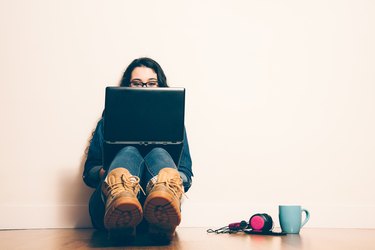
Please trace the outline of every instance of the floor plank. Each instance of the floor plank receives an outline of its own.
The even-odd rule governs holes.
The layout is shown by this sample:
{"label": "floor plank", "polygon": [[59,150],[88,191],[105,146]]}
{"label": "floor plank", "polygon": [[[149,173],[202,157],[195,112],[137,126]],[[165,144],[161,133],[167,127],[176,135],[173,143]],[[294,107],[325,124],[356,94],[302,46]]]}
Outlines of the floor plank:
{"label": "floor plank", "polygon": [[0,231],[0,249],[19,250],[26,249],[30,250],[37,249],[83,249],[104,249],[108,250],[113,249],[191,249],[197,250],[202,249],[255,249],[259,250],[266,249],[276,250],[313,249],[317,249],[321,250],[328,249],[350,250],[357,249],[366,250],[375,249],[375,229],[303,229],[299,235],[275,236],[270,236],[248,235],[243,233],[231,234],[221,234],[219,235],[206,233],[206,228],[178,228],[176,238],[168,245],[164,245],[158,246],[151,242],[146,235],[138,236],[134,242],[130,244],[126,244],[116,245],[108,239],[107,234],[90,229],[49,229],[27,230],[4,230]]}

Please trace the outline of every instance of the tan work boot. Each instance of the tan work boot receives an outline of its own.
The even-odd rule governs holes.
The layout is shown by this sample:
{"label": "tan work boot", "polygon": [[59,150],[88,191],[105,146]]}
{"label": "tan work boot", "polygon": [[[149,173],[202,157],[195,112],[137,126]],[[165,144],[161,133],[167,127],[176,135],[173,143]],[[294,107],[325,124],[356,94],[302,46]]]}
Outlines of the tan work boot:
{"label": "tan work boot", "polygon": [[144,217],[149,223],[149,230],[150,236],[156,240],[166,242],[171,241],[177,227],[181,221],[181,212],[180,208],[181,204],[181,198],[183,193],[182,180],[178,171],[173,168],[162,168],[157,176],[150,181],[147,187],[147,191],[148,195],[144,204]]}
{"label": "tan work boot", "polygon": [[107,198],[104,219],[104,225],[107,230],[115,230],[119,229],[128,231],[128,234],[135,234],[135,226],[141,222],[142,218],[142,207],[138,200],[137,196],[141,187],[139,184],[139,178],[130,174],[128,170],[124,168],[116,168],[109,173],[103,183],[102,188],[103,193]]}

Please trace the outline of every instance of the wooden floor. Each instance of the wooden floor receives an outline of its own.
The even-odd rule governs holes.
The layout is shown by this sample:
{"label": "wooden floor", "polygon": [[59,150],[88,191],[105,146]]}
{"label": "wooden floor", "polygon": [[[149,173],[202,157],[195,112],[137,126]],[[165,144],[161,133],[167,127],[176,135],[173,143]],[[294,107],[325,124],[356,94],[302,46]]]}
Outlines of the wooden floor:
{"label": "wooden floor", "polygon": [[153,245],[146,237],[138,236],[132,245],[122,245],[116,246],[109,240],[106,234],[89,229],[63,229],[29,230],[4,230],[0,231],[0,249],[10,250],[17,249],[26,249],[30,250],[35,249],[42,250],[46,249],[50,250],[61,249],[135,249],[190,249],[194,250],[205,249],[255,249],[259,250],[266,249],[270,249],[274,250],[279,249],[285,250],[294,249],[312,249],[323,250],[327,249],[350,250],[356,249],[360,250],[375,249],[375,229],[303,229],[299,235],[275,236],[269,236],[249,235],[241,233],[233,234],[223,234],[219,235],[206,233],[206,228],[178,228],[177,234],[173,241],[168,245],[158,246]]}

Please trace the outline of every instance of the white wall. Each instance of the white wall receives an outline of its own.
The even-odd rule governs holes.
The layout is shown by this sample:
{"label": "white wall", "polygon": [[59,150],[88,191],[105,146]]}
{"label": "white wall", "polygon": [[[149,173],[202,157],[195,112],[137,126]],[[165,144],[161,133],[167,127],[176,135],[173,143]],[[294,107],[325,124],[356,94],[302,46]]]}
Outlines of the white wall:
{"label": "white wall", "polygon": [[247,218],[257,212],[268,212],[277,220],[277,205],[282,204],[300,204],[310,209],[311,219],[307,227],[375,227],[375,186],[374,182],[375,148],[375,2],[362,0],[350,1],[329,0],[305,1],[252,0],[200,1],[100,1],[0,0],[0,110],[1,114],[0,137],[0,228],[79,227],[90,226],[86,206],[91,190],[83,185],[81,178],[85,148],[103,108],[105,86],[117,84],[125,68],[135,57],[148,56],[157,60],[163,67],[172,86],[183,86],[187,88],[186,120],[195,176],[194,183],[183,206],[183,226],[220,226]]}

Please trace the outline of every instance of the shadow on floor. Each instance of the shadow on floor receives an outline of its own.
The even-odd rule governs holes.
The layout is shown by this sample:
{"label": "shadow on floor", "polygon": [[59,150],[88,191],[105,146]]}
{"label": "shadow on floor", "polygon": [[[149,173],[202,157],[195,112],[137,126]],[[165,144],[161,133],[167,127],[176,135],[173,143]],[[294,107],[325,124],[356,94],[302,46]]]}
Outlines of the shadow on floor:
{"label": "shadow on floor", "polygon": [[163,247],[175,245],[175,242],[178,242],[178,234],[176,234],[171,242],[156,242],[150,239],[146,232],[138,233],[135,238],[131,239],[127,236],[122,236],[121,232],[117,232],[111,235],[105,231],[100,231],[94,230],[89,243],[90,247],[95,248],[115,247],[122,246],[165,246]]}

